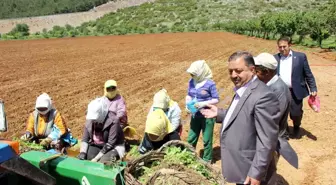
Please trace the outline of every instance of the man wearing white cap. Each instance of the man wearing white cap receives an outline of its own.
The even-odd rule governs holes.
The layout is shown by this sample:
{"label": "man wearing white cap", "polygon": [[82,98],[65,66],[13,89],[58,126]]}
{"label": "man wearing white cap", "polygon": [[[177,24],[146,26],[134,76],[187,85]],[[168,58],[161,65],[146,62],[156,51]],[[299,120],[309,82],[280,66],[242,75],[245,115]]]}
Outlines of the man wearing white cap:
{"label": "man wearing white cap", "polygon": [[278,77],[277,72],[277,62],[273,55],[272,55],[268,53],[262,53],[255,57],[254,57],[256,68],[256,73],[259,79],[272,89],[276,94],[279,100],[281,113],[283,116],[280,122],[279,129],[279,135],[284,138],[288,139],[288,135],[287,131],[288,121],[287,123],[291,97],[290,92],[288,88],[281,78]]}
{"label": "man wearing white cap", "polygon": [[279,153],[293,166],[297,168],[298,166],[298,159],[297,155],[293,149],[292,149],[287,140],[288,138],[288,131],[287,133],[288,121],[287,123],[290,108],[290,104],[291,98],[290,92],[287,86],[283,80],[277,75],[277,62],[274,56],[268,53],[262,53],[255,57],[254,58],[256,69],[256,73],[259,79],[272,89],[276,95],[279,101],[281,117],[279,124],[279,134],[278,145],[277,149],[278,155],[276,156],[278,159]]}

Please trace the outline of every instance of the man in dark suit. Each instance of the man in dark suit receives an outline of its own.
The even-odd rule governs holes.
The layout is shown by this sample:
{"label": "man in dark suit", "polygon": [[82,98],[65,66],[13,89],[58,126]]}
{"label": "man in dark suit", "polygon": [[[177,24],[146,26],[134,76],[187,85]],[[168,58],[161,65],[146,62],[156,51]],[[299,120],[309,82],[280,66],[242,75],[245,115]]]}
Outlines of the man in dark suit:
{"label": "man in dark suit", "polygon": [[300,126],[303,114],[303,108],[302,110],[303,103],[303,99],[309,95],[316,96],[317,94],[317,88],[316,84],[315,79],[311,71],[307,60],[307,56],[303,53],[298,52],[291,50],[291,37],[282,37],[277,41],[279,53],[274,55],[278,63],[277,72],[281,79],[286,83],[290,90],[292,98],[290,108],[290,118],[292,119],[294,127],[294,136],[299,137]]}
{"label": "man in dark suit", "polygon": [[210,109],[204,109],[200,112],[207,118],[212,118],[216,117],[216,122],[222,123],[222,127],[220,133],[222,171],[223,175],[227,182],[239,184],[249,184],[253,185],[268,184],[274,184],[274,182],[270,182],[271,177],[276,169],[269,166],[274,159],[275,150],[277,145],[279,128],[278,124],[280,119],[280,111],[278,99],[273,91],[257,78],[255,74],[255,66],[253,56],[247,52],[236,52],[229,57],[228,68],[230,77],[235,86],[234,90],[235,94],[230,106],[227,110],[218,109],[213,105],[207,105]]}

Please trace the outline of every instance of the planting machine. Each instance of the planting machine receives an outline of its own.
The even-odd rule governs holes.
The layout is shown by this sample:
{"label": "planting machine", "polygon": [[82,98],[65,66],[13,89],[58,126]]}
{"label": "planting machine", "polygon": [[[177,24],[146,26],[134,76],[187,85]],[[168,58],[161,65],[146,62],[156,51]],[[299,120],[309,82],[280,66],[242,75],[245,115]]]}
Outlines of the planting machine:
{"label": "planting machine", "polygon": [[[100,163],[82,160],[55,152],[49,152],[31,151],[23,153],[20,153],[19,148],[19,142],[2,139],[0,139],[0,185],[17,185],[21,184],[28,185],[115,185],[124,184],[124,170],[126,166],[126,162],[121,162],[114,164],[107,165]],[[4,103],[0,101],[0,132],[7,132],[7,122],[4,109]]]}

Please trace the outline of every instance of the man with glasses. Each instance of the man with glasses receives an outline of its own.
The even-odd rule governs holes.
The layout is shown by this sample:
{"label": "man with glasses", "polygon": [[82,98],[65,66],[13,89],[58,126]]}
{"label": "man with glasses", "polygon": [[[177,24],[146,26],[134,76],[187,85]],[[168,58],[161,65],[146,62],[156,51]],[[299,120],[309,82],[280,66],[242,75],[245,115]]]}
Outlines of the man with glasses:
{"label": "man with glasses", "polygon": [[223,177],[230,183],[235,183],[238,185],[246,184],[255,185],[274,185],[271,178],[275,171],[274,164],[274,153],[278,142],[278,138],[280,114],[280,108],[278,100],[275,93],[264,83],[259,80],[255,74],[255,63],[252,55],[249,52],[239,51],[232,54],[228,60],[228,70],[231,80],[234,84],[234,88],[235,94],[229,107],[227,110],[219,109],[213,105],[207,105],[208,109],[202,109],[201,112],[206,118],[216,118],[216,123],[222,123],[220,138],[221,157]]}
{"label": "man with glasses", "polygon": [[317,88],[316,84],[315,79],[311,71],[308,63],[307,56],[303,53],[298,52],[291,50],[291,37],[282,37],[277,41],[279,53],[274,55],[278,63],[277,73],[280,77],[286,84],[290,90],[292,99],[290,106],[290,118],[292,119],[294,127],[293,131],[294,137],[299,137],[300,127],[303,114],[303,108],[302,110],[303,103],[303,99],[309,95],[313,96],[317,96]]}

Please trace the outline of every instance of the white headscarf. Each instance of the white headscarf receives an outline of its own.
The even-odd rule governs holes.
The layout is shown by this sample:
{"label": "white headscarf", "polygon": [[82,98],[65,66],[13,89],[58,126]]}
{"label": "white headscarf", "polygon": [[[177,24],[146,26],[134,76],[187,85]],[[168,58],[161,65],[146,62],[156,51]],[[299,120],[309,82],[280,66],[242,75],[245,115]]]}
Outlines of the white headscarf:
{"label": "white headscarf", "polygon": [[107,105],[103,99],[106,97],[101,97],[93,100],[89,103],[86,118],[88,120],[92,120],[103,124],[107,115],[108,111],[108,109]]}
{"label": "white headscarf", "polygon": [[[52,101],[50,97],[47,93],[44,93],[37,97],[35,108],[38,113],[44,115],[48,113],[53,107],[52,105]],[[47,108],[47,110],[45,111],[39,111],[38,108]]]}
{"label": "white headscarf", "polygon": [[212,77],[212,72],[211,70],[207,64],[205,60],[199,60],[194,62],[193,62],[187,70],[187,72],[194,75],[193,80],[197,83],[201,82],[207,79],[211,79]]}
{"label": "white headscarf", "polygon": [[161,89],[161,90],[157,92],[154,96],[153,101],[153,107],[155,107],[163,109],[167,109],[169,107],[170,97],[169,97],[166,89]]}

